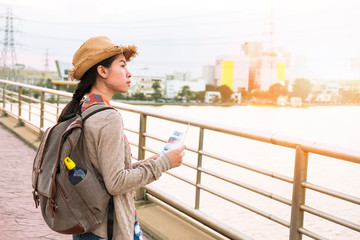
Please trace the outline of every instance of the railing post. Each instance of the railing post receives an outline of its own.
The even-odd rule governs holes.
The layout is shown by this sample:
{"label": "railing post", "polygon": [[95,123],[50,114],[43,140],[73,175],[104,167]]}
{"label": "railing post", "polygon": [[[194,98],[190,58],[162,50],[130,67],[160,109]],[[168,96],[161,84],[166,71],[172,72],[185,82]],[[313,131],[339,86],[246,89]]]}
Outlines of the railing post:
{"label": "railing post", "polygon": [[56,115],[56,119],[60,118],[59,117],[59,109],[60,97],[61,96],[57,95],[57,106]]}
{"label": "railing post", "polygon": [[24,125],[23,124],[22,120],[21,119],[21,115],[22,111],[21,106],[22,108],[21,100],[22,96],[21,98],[22,94],[22,87],[18,87],[18,121],[17,125],[20,126]]}
{"label": "railing post", "polygon": [[301,184],[307,179],[308,157],[308,152],[304,152],[300,147],[296,147],[296,152],[294,172],[293,189],[292,199],[291,212],[290,232],[289,239],[292,240],[302,240],[302,234],[297,229],[303,227],[304,213],[300,208],[301,205],[305,204],[305,198],[306,190]]}
{"label": "railing post", "polygon": [[44,111],[45,103],[44,105],[45,97],[45,92],[42,91],[41,94],[40,110],[40,133],[41,131],[41,130],[44,126]]}
{"label": "railing post", "polygon": [[32,96],[32,89],[30,89],[29,92],[29,99],[30,97],[29,102],[29,121],[31,121],[31,110],[32,98],[31,100]]}
{"label": "railing post", "polygon": [[3,97],[2,101],[3,99],[3,104],[2,115],[5,116],[6,114],[5,110],[6,104],[6,85],[7,84],[3,83],[3,93],[2,91],[3,95]]}
{"label": "railing post", "polygon": [[204,128],[200,128],[199,135],[199,141],[198,148],[199,154],[198,152],[197,170],[196,184],[195,203],[195,209],[199,209],[200,205],[200,190],[201,190],[198,186],[200,183],[201,185],[201,171],[198,169],[202,167],[202,154],[199,152],[204,149],[203,148],[204,132]]}
{"label": "railing post", "polygon": [[[144,135],[145,132],[146,134],[146,129],[147,117],[145,114],[141,113],[140,114],[139,132],[138,149],[138,160],[143,160],[145,157],[145,151],[143,148],[146,144],[146,138]],[[145,194],[145,189],[143,188],[136,190],[136,194],[135,199],[138,200],[144,200]]]}

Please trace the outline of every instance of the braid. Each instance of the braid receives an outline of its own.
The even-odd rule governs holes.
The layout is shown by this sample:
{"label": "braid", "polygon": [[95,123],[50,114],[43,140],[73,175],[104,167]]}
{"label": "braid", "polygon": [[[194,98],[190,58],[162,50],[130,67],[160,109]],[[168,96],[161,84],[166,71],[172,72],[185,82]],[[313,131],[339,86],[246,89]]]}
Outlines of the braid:
{"label": "braid", "polygon": [[100,65],[109,68],[114,60],[116,59],[117,55],[116,55],[104,60],[87,70],[78,84],[71,101],[67,104],[61,113],[59,117],[58,122],[62,122],[64,116],[70,114],[79,112],[81,107],[81,101],[86,94],[90,93],[91,89],[95,85],[97,77],[97,67]]}

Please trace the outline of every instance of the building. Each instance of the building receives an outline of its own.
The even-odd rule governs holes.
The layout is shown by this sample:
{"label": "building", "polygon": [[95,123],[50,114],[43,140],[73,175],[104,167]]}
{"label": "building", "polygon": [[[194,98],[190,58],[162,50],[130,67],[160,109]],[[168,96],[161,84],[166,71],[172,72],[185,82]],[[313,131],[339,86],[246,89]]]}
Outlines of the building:
{"label": "building", "polygon": [[159,83],[160,87],[159,89],[163,96],[165,95],[165,75],[160,73],[149,72],[149,69],[143,69],[141,70],[137,70],[136,72],[137,74],[132,76],[131,79],[132,81],[131,86],[128,92],[130,95],[139,92],[143,93],[147,98],[151,98],[154,91],[153,87],[152,87],[155,82]]}
{"label": "building", "polygon": [[213,85],[215,86],[216,85],[215,74],[215,66],[213,65],[206,65],[202,67],[202,77],[204,80],[206,84]]}
{"label": "building", "polygon": [[185,86],[189,86],[190,91],[195,92],[201,91],[205,91],[206,87],[206,85],[205,80],[201,79],[196,79],[194,80],[189,81],[175,80],[167,80],[166,83],[166,98],[171,99],[175,98],[182,89]]}
{"label": "building", "polygon": [[226,85],[235,92],[239,92],[243,89],[248,90],[249,70],[250,62],[248,56],[238,55],[224,55],[220,56],[216,56],[216,60],[214,76],[215,75],[216,86]]}
{"label": "building", "polygon": [[25,65],[21,64],[16,64],[14,68],[12,69],[0,67],[0,78],[4,78],[1,74],[7,71],[12,71],[16,77],[16,81],[19,82],[31,85],[37,85],[39,86],[45,84],[48,79],[52,81],[60,80],[57,72],[55,71],[47,71],[34,69],[30,68],[26,68]]}
{"label": "building", "polygon": [[72,64],[67,62],[63,62],[56,60],[55,63],[56,65],[59,78],[57,81],[53,81],[53,84],[58,85],[77,85],[79,81],[80,80],[71,80],[68,76],[69,73],[73,67],[73,65]]}
{"label": "building", "polygon": [[205,97],[204,102],[206,103],[210,103],[217,102],[221,100],[221,93],[216,91],[208,91],[205,93]]}
{"label": "building", "polygon": [[260,88],[260,84],[258,81],[260,77],[259,76],[260,72],[258,70],[261,66],[261,58],[263,50],[263,48],[262,43],[258,42],[245,42],[241,47],[242,50],[244,55],[249,57],[249,69],[248,86],[247,90],[250,91]]}
{"label": "building", "polygon": [[166,75],[166,80],[175,80],[186,81],[190,81],[191,79],[191,73],[189,72],[173,72],[175,73]]}

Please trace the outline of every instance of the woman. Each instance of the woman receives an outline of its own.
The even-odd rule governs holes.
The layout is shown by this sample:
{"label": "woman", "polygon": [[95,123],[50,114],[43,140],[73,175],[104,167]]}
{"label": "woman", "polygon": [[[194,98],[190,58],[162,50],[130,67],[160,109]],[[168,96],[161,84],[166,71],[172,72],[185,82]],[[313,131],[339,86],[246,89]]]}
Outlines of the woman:
{"label": "woman", "polygon": [[[114,208],[113,239],[125,240],[132,239],[143,239],[137,220],[133,195],[133,191],[159,178],[163,172],[181,165],[185,146],[179,148],[160,156],[156,155],[148,159],[132,164],[130,148],[124,133],[124,128],[121,115],[116,111],[110,109],[98,113],[89,118],[84,125],[84,132],[85,140],[91,162],[102,176],[108,192],[113,196]],[[59,121],[67,114],[83,111],[94,103],[108,105],[115,92],[126,93],[131,85],[131,73],[127,70],[126,65],[137,53],[137,48],[133,46],[118,46],[106,37],[93,37],[84,43],[73,56],[73,69],[68,75],[73,79],[81,79],[71,101],[66,106],[60,116]],[[108,239],[106,218],[101,225],[91,233],[73,236],[73,239]],[[81,101],[85,95],[85,101]]]}

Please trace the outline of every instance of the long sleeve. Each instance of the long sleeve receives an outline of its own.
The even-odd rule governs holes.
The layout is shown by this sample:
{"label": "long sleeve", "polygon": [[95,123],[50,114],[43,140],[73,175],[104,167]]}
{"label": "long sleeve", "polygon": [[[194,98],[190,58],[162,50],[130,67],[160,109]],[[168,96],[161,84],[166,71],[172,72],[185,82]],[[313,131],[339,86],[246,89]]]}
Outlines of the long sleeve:
{"label": "long sleeve", "polygon": [[[156,160],[150,160],[144,163],[140,163],[137,168],[132,168],[130,152],[124,133],[124,128],[122,119],[120,114],[112,110],[108,111],[104,111],[103,117],[100,122],[97,121],[101,113],[96,117],[89,118],[86,123],[87,129],[90,125],[92,138],[95,140],[94,144],[98,169],[103,177],[106,187],[110,194],[115,195],[123,194],[137,189],[159,178],[161,174],[171,168],[171,162],[165,154],[160,157]],[[95,126],[91,126],[90,124],[95,124]]]}

